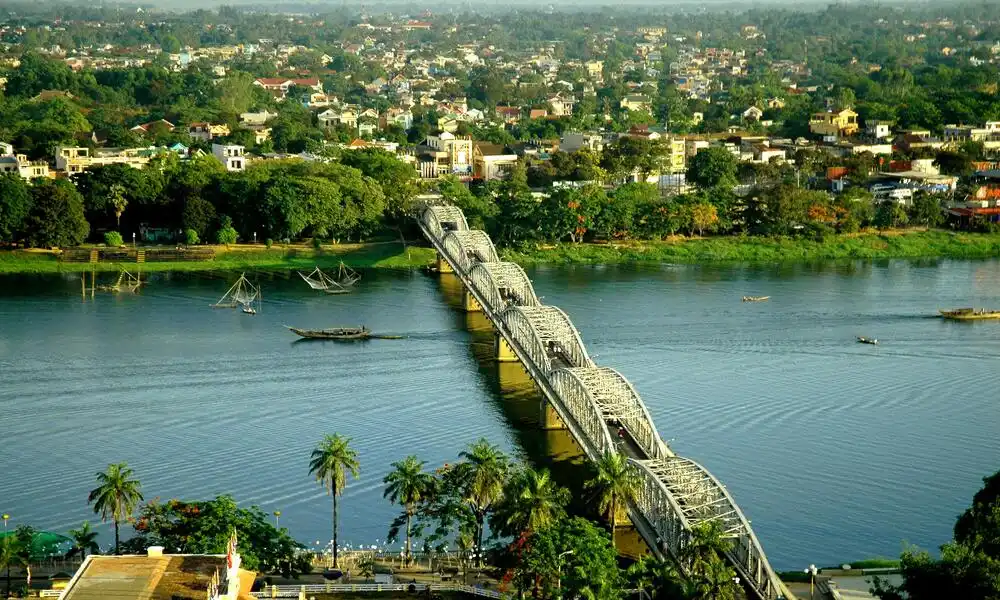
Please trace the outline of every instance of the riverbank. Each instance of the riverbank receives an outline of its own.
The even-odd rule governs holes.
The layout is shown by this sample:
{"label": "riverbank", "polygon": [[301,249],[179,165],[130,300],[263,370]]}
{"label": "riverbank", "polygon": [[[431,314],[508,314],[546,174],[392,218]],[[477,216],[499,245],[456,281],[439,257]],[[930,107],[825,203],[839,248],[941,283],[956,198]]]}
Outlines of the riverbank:
{"label": "riverbank", "polygon": [[549,264],[609,264],[635,262],[677,262],[690,263],[723,261],[742,262],[781,262],[840,259],[937,258],[976,259],[1000,256],[1000,234],[959,233],[935,230],[835,235],[820,241],[798,238],[733,237],[677,238],[660,242],[620,242],[597,244],[557,244],[530,250],[503,250],[504,259],[524,265]]}
{"label": "riverbank", "polygon": [[[972,259],[1000,257],[1000,234],[961,233],[935,230],[855,234],[831,236],[821,241],[807,239],[748,237],[675,238],[665,241],[636,241],[607,243],[555,244],[524,250],[503,249],[502,258],[525,266],[545,264],[608,264],[654,262],[692,263],[709,262],[786,262],[835,259],[943,258]],[[398,242],[326,245],[319,249],[304,245],[275,246],[269,249],[260,245],[246,245],[206,247],[215,250],[214,258],[207,260],[145,262],[141,271],[281,270],[337,267],[341,260],[355,268],[413,269],[433,265],[435,258],[434,250],[425,246],[403,245]],[[0,251],[0,274],[117,271],[136,262],[103,261],[96,263],[61,261],[56,253],[42,250]]]}
{"label": "riverbank", "polygon": [[223,246],[214,247],[215,257],[207,260],[165,261],[150,261],[138,266],[134,260],[124,262],[102,261],[95,263],[62,261],[54,252],[33,250],[15,251],[0,251],[0,274],[39,273],[117,272],[120,268],[139,269],[144,272],[170,271],[245,270],[311,270],[316,266],[326,269],[335,268],[342,261],[355,268],[413,269],[433,264],[435,257],[434,251],[426,247],[403,245],[397,242],[329,245],[319,249],[296,245],[267,248],[263,246],[240,245],[227,248]]}

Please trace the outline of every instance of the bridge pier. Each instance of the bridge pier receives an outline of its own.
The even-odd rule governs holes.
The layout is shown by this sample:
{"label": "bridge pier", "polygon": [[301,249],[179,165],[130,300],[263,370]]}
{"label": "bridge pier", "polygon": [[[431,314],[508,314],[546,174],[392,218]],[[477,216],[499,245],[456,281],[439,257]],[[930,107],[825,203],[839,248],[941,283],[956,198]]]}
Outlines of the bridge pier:
{"label": "bridge pier", "polygon": [[437,253],[436,258],[436,266],[438,273],[455,273],[448,261],[444,259],[440,253]]}
{"label": "bridge pier", "polygon": [[501,362],[516,362],[518,359],[511,347],[499,332],[494,332],[494,353],[496,361]]}
{"label": "bridge pier", "polygon": [[463,309],[467,312],[483,312],[482,307],[476,299],[467,288],[463,290]]}
{"label": "bridge pier", "polygon": [[566,425],[559,416],[557,412],[550,402],[542,399],[540,405],[540,413],[539,418],[541,428],[545,430],[556,430],[567,429]]}

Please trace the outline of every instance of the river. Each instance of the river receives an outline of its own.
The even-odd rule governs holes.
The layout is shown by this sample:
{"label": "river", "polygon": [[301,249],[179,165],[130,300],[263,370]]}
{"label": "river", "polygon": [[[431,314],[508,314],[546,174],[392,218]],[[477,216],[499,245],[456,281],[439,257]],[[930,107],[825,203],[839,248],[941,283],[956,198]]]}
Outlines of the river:
{"label": "river", "polygon": [[[512,453],[557,468],[570,445],[560,434],[541,434],[533,424],[535,394],[514,366],[490,362],[489,329],[481,316],[460,313],[457,282],[416,273],[369,271],[355,294],[331,297],[311,291],[296,275],[258,275],[265,299],[258,316],[208,308],[234,280],[233,274],[154,274],[140,295],[81,297],[79,276],[0,276],[0,510],[38,528],[65,531],[94,516],[85,502],[96,472],[111,462],[127,461],[141,480],[146,497],[203,499],[226,493],[266,511],[281,510],[280,524],[309,545],[329,541],[330,500],[307,472],[309,453],[325,432],[347,434],[360,455],[362,478],[351,482],[342,500],[342,540],[355,545],[380,543],[398,510],[382,498],[382,480],[391,462],[413,453],[434,467],[453,460],[467,443],[484,436]],[[661,434],[677,452],[700,461],[725,483],[748,516],[775,568],[788,570],[877,555],[897,556],[904,540],[932,550],[949,539],[953,522],[987,475],[1000,467],[1000,322],[956,323],[933,318],[938,307],[1000,306],[1000,261],[887,261],[759,266],[685,265],[541,268],[529,272],[544,303],[558,305],[572,317],[596,362],[622,371],[644,399]],[[408,336],[349,345],[298,341],[282,324],[306,327],[364,324],[378,332]],[[879,337],[878,347],[855,343],[856,334]],[[767,303],[741,303],[744,295],[771,295]]]}

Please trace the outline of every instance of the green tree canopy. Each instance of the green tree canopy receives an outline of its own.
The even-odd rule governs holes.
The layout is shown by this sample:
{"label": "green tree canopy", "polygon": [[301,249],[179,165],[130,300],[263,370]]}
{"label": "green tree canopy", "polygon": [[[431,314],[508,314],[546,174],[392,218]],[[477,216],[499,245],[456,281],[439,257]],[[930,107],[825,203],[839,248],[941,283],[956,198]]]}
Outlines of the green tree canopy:
{"label": "green tree canopy", "polygon": [[78,245],[85,240],[91,229],[84,215],[83,198],[71,182],[64,180],[37,180],[31,188],[32,206],[24,222],[24,227],[28,234],[28,240],[31,245],[37,247],[47,247],[56,246],[61,247]]}

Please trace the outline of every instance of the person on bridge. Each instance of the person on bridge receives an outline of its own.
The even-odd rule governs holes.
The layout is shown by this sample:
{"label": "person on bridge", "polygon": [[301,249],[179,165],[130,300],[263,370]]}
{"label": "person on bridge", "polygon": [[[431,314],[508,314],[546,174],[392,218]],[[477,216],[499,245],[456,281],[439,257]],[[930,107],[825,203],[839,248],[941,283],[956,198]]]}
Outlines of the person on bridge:
{"label": "person on bridge", "polygon": [[623,426],[619,426],[618,431],[618,438],[624,441],[626,436],[626,431],[624,427]]}

